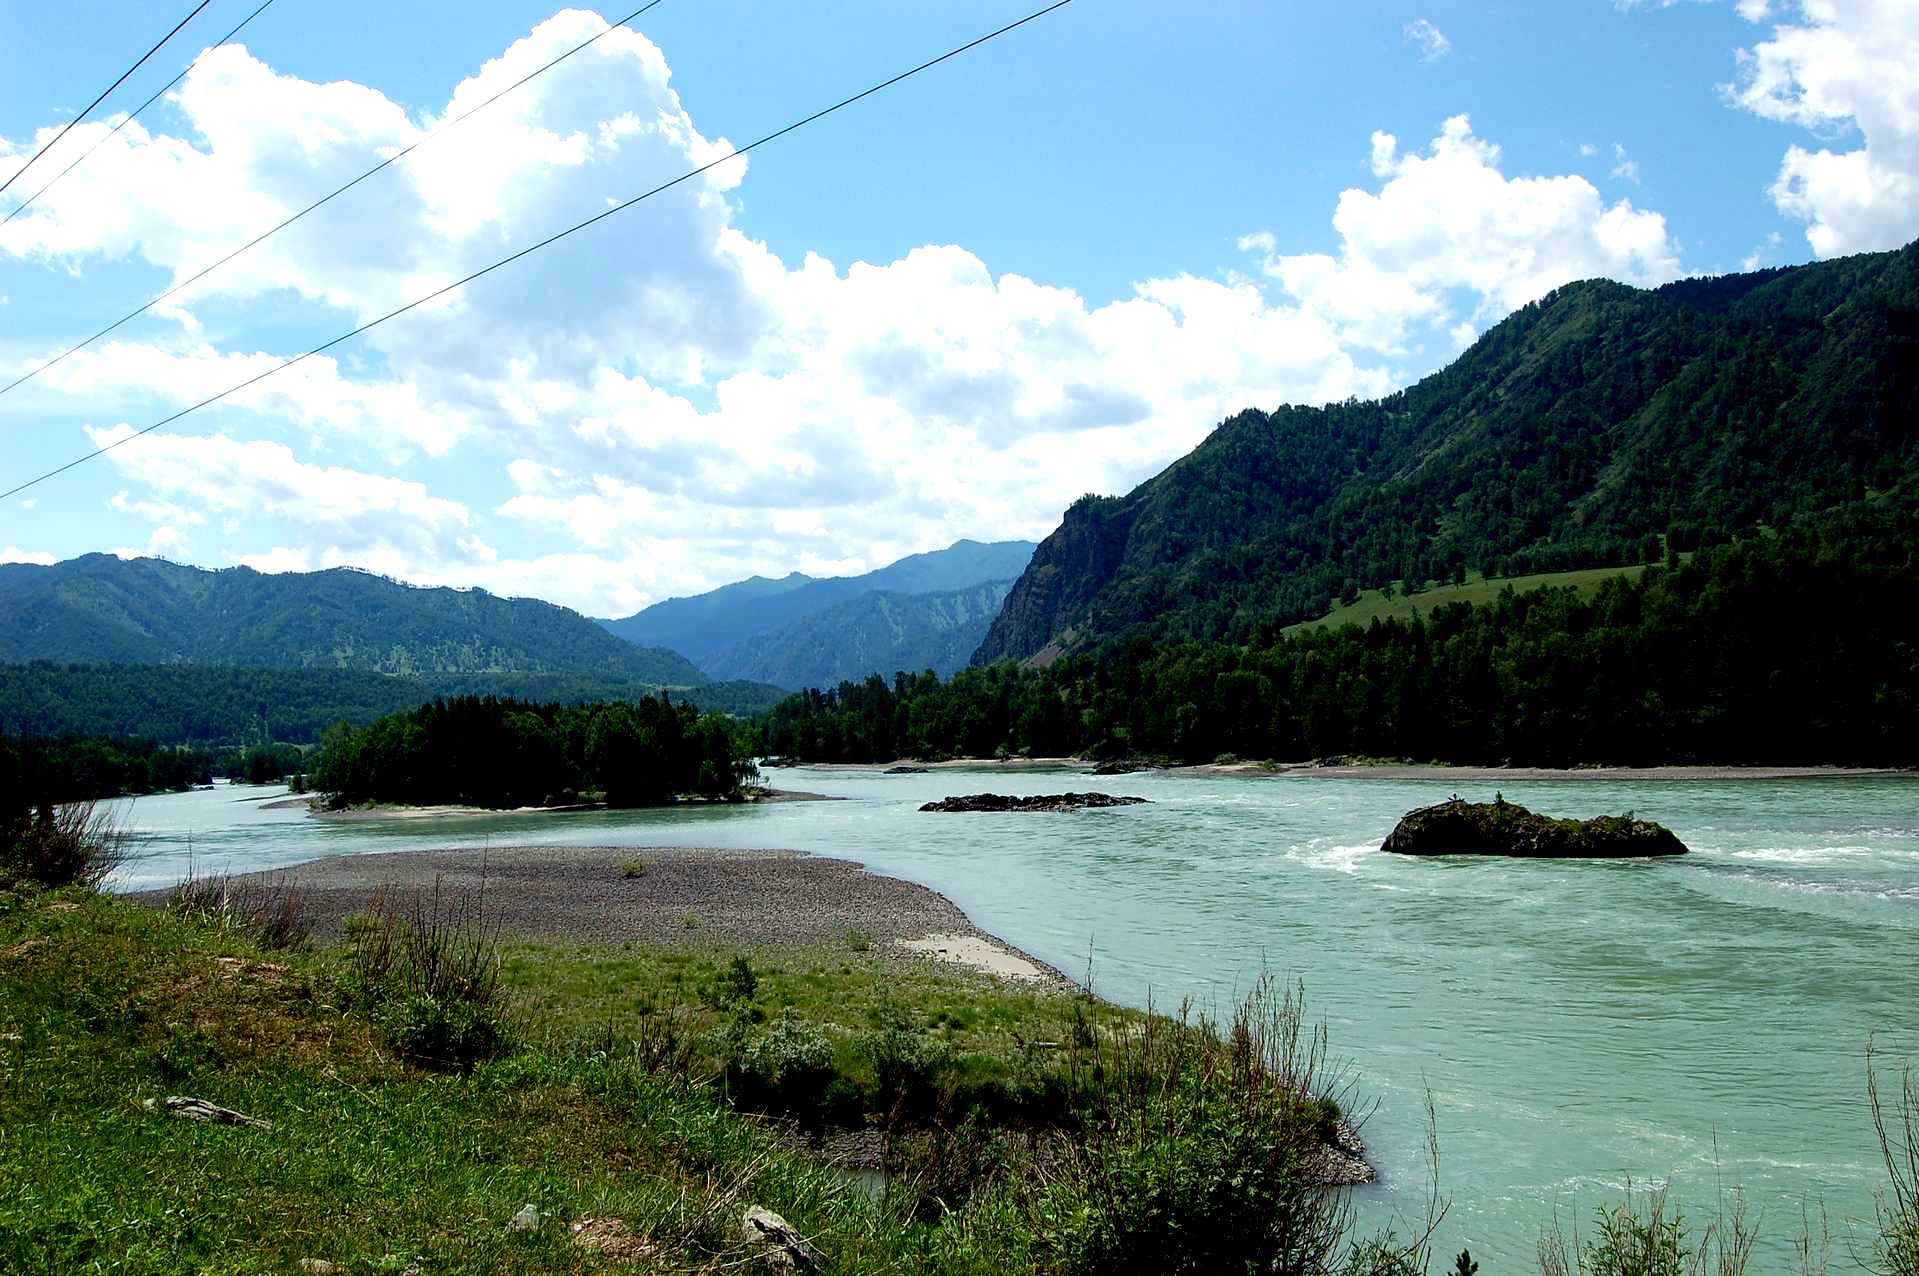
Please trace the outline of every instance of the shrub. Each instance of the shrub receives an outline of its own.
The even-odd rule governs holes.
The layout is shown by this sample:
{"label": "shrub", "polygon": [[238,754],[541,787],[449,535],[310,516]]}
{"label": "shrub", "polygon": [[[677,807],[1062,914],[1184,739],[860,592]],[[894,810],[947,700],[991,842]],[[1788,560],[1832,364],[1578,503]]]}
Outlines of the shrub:
{"label": "shrub", "polygon": [[752,1002],[758,993],[759,979],[747,956],[740,954],[734,956],[728,966],[700,986],[699,993],[702,1002],[713,1009],[725,1010],[734,1006]]}
{"label": "shrub", "polygon": [[484,887],[470,907],[466,897],[444,901],[437,878],[431,896],[417,890],[403,908],[383,889],[374,895],[353,948],[349,983],[372,1012],[392,1046],[409,1060],[427,1067],[464,1070],[509,1050],[497,937],[484,918]]}
{"label": "shrub", "polygon": [[[1064,1273],[1162,1274],[1230,1271],[1282,1275],[1331,1272],[1349,1243],[1350,1218],[1342,1196],[1316,1183],[1312,1169],[1322,1144],[1324,1033],[1304,1031],[1302,999],[1261,980],[1225,1031],[1204,1017],[1149,1018],[1106,1040],[1087,1024],[1100,1080],[1081,1139],[1062,1156],[1058,1178],[1039,1201],[1036,1229]],[[1385,1273],[1408,1270],[1408,1251],[1382,1241],[1352,1251],[1347,1270]]]}
{"label": "shrub", "polygon": [[862,1036],[859,1049],[874,1069],[872,1099],[875,1111],[887,1122],[897,1122],[926,1116],[937,1107],[939,1076],[954,1063],[950,1045],[913,1028],[897,1015],[888,1015],[878,1028]]}
{"label": "shrub", "polygon": [[0,810],[0,885],[17,882],[54,888],[77,884],[94,889],[124,861],[128,852],[128,837],[108,808],[91,800],[56,805],[45,804],[10,814]]}
{"label": "shrub", "polygon": [[727,1034],[726,1049],[729,1076],[742,1103],[780,1109],[813,1121],[820,1117],[827,1088],[836,1076],[833,1043],[823,1030],[799,1018],[789,1009],[767,1027],[756,1027],[746,1016],[737,1017]]}

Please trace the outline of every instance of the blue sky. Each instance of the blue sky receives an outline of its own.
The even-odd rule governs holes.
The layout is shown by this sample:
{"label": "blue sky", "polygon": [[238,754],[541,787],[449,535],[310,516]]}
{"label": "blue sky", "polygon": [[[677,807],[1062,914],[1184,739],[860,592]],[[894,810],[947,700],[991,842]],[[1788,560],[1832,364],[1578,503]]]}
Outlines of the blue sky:
{"label": "blue sky", "polygon": [[[1919,4],[1881,0],[1356,4],[1075,2],[1048,18],[483,282],[452,304],[413,314],[237,403],[205,411],[0,505],[0,557],[43,561],[99,549],[283,570],[353,563],[419,582],[473,584],[612,614],[754,573],[857,571],[956,539],[1043,535],[1079,492],[1123,490],[1187,450],[1232,409],[1378,393],[1432,370],[1510,309],[1570,279],[1602,274],[1634,283],[1895,246],[1919,232]],[[536,81],[86,354],[0,399],[7,486],[147,423],[561,226],[1025,12],[985,0],[890,4],[666,0],[637,24]],[[0,383],[46,358],[429,128],[496,58],[486,92],[626,12],[501,3],[387,5],[277,0],[233,46],[203,57],[180,87],[0,232]],[[0,179],[179,17],[145,5],[0,10]],[[258,2],[217,0],[97,114],[108,122],[170,78]],[[0,215],[98,137],[105,124],[84,124],[0,200]]]}

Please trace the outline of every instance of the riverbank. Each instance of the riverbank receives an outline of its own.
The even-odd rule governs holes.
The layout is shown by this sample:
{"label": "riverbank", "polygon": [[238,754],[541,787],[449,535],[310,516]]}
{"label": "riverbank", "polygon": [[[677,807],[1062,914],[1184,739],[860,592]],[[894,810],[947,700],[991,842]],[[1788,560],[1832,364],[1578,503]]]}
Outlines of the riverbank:
{"label": "riverbank", "polygon": [[[317,797],[290,797],[262,804],[261,810],[307,809],[312,818],[343,823],[406,820],[430,820],[464,817],[488,817],[568,814],[614,810],[603,803],[595,802],[497,809],[467,806],[378,803],[335,809],[316,806]],[[790,790],[756,789],[736,800],[697,798],[684,798],[662,807],[620,809],[686,809],[714,806],[767,804],[793,802],[837,801],[842,799],[816,793]]]}
{"label": "riverbank", "polygon": [[[1520,781],[1668,782],[1776,781],[1804,779],[1871,779],[1915,775],[1907,769],[1834,766],[1668,765],[1637,767],[1592,765],[1564,768],[1454,765],[1436,763],[1312,761],[1300,762],[1238,761],[1169,766],[1140,762],[1134,769],[1179,777],[1205,778],[1227,776],[1375,779],[1401,781],[1444,780],[1473,782]],[[1085,758],[1050,757],[1046,758],[964,758],[928,762],[908,758],[870,764],[842,763],[801,764],[795,768],[830,773],[920,772],[1095,773],[1102,764]]]}
{"label": "riverbank", "polygon": [[[506,847],[410,851],[330,857],[275,872],[237,875],[231,881],[240,890],[293,883],[304,893],[306,918],[317,934],[331,939],[344,933],[348,919],[364,914],[375,892],[439,891],[447,898],[484,898],[486,918],[507,938],[534,941],[758,950],[853,943],[908,963],[938,962],[1067,991],[1076,986],[1055,968],[980,929],[944,895],[911,882],[867,871],[855,862],[787,851],[749,851],[700,848]],[[129,897],[148,906],[164,906],[171,890],[147,890]]]}

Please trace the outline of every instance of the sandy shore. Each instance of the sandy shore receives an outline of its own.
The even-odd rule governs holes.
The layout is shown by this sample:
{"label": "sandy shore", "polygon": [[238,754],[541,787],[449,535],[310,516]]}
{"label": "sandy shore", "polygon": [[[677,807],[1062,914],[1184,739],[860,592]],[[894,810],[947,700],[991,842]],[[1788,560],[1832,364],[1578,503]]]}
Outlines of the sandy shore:
{"label": "sandy shore", "polygon": [[[789,852],[677,848],[491,847],[336,856],[253,878],[290,878],[307,892],[307,915],[317,934],[337,938],[347,917],[364,912],[374,892],[440,891],[443,899],[476,898],[484,883],[486,916],[507,937],[574,942],[741,948],[845,943],[854,931],[867,937],[874,951],[895,954],[903,961],[940,961],[1003,977],[1072,986],[1059,971],[977,928],[955,904],[934,890],[868,871],[853,862]],[[146,891],[130,897],[158,907],[169,891]]]}
{"label": "sandy shore", "polygon": [[[587,812],[602,812],[612,809],[599,802],[550,807],[484,808],[447,805],[428,805],[422,806],[387,804],[332,810],[311,808],[309,797],[295,797],[269,803],[261,809],[271,810],[309,807],[313,819],[349,823],[403,820],[441,819],[452,817],[512,817],[532,815],[557,815]],[[799,791],[767,789],[756,792],[742,800],[742,804],[755,804],[845,800],[834,796]],[[686,800],[672,805],[676,807],[693,807],[730,804],[718,801]],[[633,809],[671,809],[654,807]]]}

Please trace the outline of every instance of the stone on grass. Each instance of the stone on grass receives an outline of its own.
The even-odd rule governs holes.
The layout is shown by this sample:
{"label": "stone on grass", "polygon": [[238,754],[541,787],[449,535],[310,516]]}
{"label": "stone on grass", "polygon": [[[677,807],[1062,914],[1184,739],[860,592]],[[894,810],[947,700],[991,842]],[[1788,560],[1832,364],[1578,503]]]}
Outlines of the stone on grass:
{"label": "stone on grass", "polygon": [[[186,1096],[168,1096],[161,1102],[166,1110],[179,1117],[205,1123],[230,1125],[268,1130],[273,1128],[271,1122],[249,1116],[234,1110],[215,1105],[203,1100]],[[149,1099],[142,1105],[149,1110],[156,1110],[155,1100]]]}
{"label": "stone on grass", "polygon": [[758,1205],[746,1210],[741,1227],[742,1240],[760,1252],[761,1259],[769,1266],[811,1272],[819,1271],[824,1266],[824,1255],[806,1238],[779,1215]]}
{"label": "stone on grass", "polygon": [[541,1221],[539,1212],[533,1204],[527,1203],[510,1220],[508,1226],[511,1231],[529,1231],[537,1229]]}

